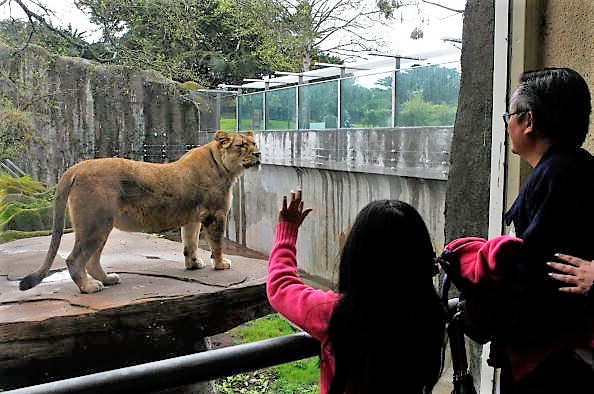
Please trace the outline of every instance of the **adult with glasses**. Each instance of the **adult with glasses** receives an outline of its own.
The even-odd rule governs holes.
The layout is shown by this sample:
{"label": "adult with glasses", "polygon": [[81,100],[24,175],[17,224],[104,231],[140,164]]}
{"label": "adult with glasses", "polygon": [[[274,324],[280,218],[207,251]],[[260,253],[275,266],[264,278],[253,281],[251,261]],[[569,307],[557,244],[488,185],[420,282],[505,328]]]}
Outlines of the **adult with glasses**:
{"label": "adult with glasses", "polygon": [[[555,259],[555,252],[579,256],[591,261],[594,257],[591,226],[594,221],[594,157],[581,147],[587,135],[591,110],[591,96],[586,82],[576,71],[566,68],[549,68],[541,70],[524,72],[509,102],[508,110],[503,117],[513,153],[517,154],[532,167],[532,171],[522,186],[518,196],[504,218],[507,225],[512,225],[516,236],[523,240],[519,253],[488,254],[486,261],[483,248],[456,247],[445,250],[455,254],[462,263],[461,276],[472,273],[475,279],[484,277],[495,278],[498,306],[504,306],[494,341],[501,374],[501,394],[528,394],[592,393],[594,389],[594,372],[592,368],[593,317],[586,298],[574,292],[558,291],[565,285],[549,275],[554,270],[546,263]],[[492,270],[492,275],[475,275],[485,270]],[[459,239],[447,245],[465,245]],[[472,286],[486,286],[479,279]]]}

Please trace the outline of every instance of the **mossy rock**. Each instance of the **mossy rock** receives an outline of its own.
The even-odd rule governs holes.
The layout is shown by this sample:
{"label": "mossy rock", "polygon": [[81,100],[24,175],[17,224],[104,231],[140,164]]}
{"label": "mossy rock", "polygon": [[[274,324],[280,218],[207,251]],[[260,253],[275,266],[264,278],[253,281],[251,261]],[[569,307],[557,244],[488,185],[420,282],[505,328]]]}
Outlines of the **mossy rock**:
{"label": "mossy rock", "polygon": [[35,180],[28,176],[17,178],[13,178],[5,174],[0,174],[0,189],[4,190],[5,194],[15,194],[22,193],[28,195],[32,195],[47,192],[47,187],[43,183]]}
{"label": "mossy rock", "polygon": [[4,204],[0,205],[0,224],[6,222],[12,218],[12,217],[26,207],[19,203],[11,203],[9,204]]}
{"label": "mossy rock", "polygon": [[[11,230],[27,232],[34,231],[50,231],[53,219],[53,208],[54,188],[48,189],[40,182],[35,181],[29,177],[13,178],[5,176],[0,176],[0,231],[7,230]],[[71,226],[70,221],[66,213],[66,226]]]}
{"label": "mossy rock", "polygon": [[[22,209],[15,213],[4,223],[0,225],[0,229],[11,230],[28,231],[51,230],[53,221],[53,207],[40,207],[42,208],[26,209]],[[71,224],[67,214],[65,224],[68,228]]]}
{"label": "mossy rock", "polygon": [[25,204],[30,203],[36,198],[22,193],[14,193],[12,194],[8,194],[3,197],[4,202],[8,203],[12,203],[17,202]]}
{"label": "mossy rock", "polygon": [[16,240],[34,237],[41,236],[46,236],[51,234],[51,231],[47,230],[35,231],[25,231],[10,230],[6,231],[0,231],[0,243],[4,243],[9,242]]}
{"label": "mossy rock", "polygon": [[6,223],[5,228],[7,230],[34,231],[43,230],[48,228],[44,226],[42,218],[38,211],[33,209],[23,209],[12,216]]}
{"label": "mossy rock", "polygon": [[189,90],[196,90],[205,89],[205,87],[197,82],[193,81],[187,81],[182,84],[182,86],[185,88]]}

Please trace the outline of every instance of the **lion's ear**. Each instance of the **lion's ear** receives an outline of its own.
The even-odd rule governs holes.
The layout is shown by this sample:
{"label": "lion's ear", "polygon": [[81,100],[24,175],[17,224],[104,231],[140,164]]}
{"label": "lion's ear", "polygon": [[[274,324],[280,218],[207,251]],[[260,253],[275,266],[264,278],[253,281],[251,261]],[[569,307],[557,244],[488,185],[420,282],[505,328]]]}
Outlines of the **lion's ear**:
{"label": "lion's ear", "polygon": [[219,144],[224,145],[230,142],[230,139],[228,133],[224,131],[220,130],[216,132],[214,138]]}
{"label": "lion's ear", "polygon": [[254,136],[256,134],[252,131],[248,131],[247,133],[246,131],[246,135],[250,137]]}

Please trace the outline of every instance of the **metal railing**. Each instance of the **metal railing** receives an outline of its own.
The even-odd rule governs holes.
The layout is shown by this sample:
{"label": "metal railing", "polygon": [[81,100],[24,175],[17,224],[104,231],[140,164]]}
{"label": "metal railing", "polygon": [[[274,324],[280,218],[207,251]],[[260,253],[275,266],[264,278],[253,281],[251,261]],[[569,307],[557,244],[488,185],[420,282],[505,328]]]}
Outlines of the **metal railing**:
{"label": "metal railing", "polygon": [[319,355],[320,343],[304,332],[300,332],[275,338],[210,350],[198,353],[77,377],[2,392],[2,394],[18,394],[103,393],[138,392],[149,393],[216,379],[222,377],[259,369]]}
{"label": "metal railing", "polygon": [[[251,371],[319,355],[321,344],[304,331],[294,334],[206,351],[193,354],[107,371],[31,386],[5,391],[1,394],[57,394],[68,393],[73,394],[126,393],[133,392],[154,393]],[[477,394],[466,357],[466,350],[458,298],[447,299],[447,295],[444,299],[447,303],[450,314],[450,321],[447,329],[454,372],[452,394]]]}
{"label": "metal railing", "polygon": [[4,170],[6,172],[11,176],[16,178],[21,177],[26,175],[26,173],[21,169],[13,162],[9,159],[5,158],[0,160],[0,169]]}

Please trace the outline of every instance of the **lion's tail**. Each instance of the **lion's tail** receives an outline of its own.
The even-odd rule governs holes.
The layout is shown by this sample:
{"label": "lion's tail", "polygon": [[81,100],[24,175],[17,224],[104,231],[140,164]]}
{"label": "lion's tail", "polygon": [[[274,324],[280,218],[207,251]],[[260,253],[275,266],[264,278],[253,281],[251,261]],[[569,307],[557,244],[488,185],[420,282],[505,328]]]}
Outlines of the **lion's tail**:
{"label": "lion's tail", "polygon": [[68,197],[74,178],[73,171],[67,171],[57,184],[56,189],[53,214],[53,224],[51,241],[44,263],[34,272],[26,276],[20,281],[19,286],[20,290],[27,290],[39,284],[48,274],[51,266],[57,253],[60,244],[64,229],[65,219],[65,214]]}

